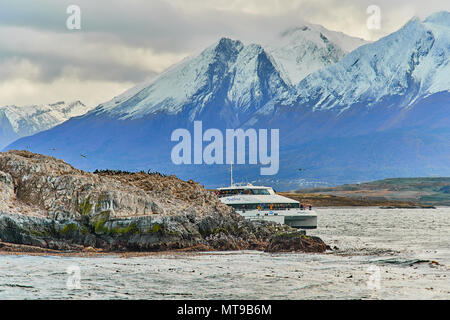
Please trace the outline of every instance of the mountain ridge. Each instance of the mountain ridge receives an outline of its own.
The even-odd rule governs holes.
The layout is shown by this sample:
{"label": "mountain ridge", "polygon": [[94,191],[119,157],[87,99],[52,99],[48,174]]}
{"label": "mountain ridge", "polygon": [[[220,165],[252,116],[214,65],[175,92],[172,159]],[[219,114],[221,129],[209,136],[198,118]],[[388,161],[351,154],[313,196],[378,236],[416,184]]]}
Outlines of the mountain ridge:
{"label": "mountain ridge", "polygon": [[68,103],[61,101],[52,104],[30,105],[23,106],[9,105],[0,107],[0,149],[17,139],[21,137],[29,136],[49,129],[68,120],[68,119],[85,114],[90,108],[83,104],[80,100]]}
{"label": "mountain ridge", "polygon": [[[337,184],[390,177],[394,173],[405,175],[450,174],[448,127],[450,120],[450,80],[447,74],[450,48],[448,26],[448,12],[434,15],[423,21],[413,19],[398,31],[378,41],[361,46],[339,60],[307,76],[296,85],[285,80],[276,60],[265,46],[253,44],[245,45],[240,41],[223,38],[192,59],[186,59],[163,74],[151,83],[133,89],[99,106],[81,118],[72,119],[53,129],[19,141],[8,148],[18,149],[31,145],[33,151],[43,153],[50,148],[58,147],[55,155],[83,169],[92,170],[98,169],[155,170],[167,173],[174,173],[186,179],[203,177],[201,183],[213,187],[226,180],[227,170],[222,166],[176,166],[170,163],[171,132],[181,127],[192,131],[193,120],[203,121],[204,129],[259,128],[280,129],[281,144],[280,157],[280,173],[276,177],[264,179],[258,176],[259,168],[244,166],[235,169],[237,174],[253,182],[287,186],[290,180],[298,182],[295,167],[313,167],[305,178]],[[86,154],[87,158],[80,159],[80,154]],[[318,34],[321,44],[326,43]]]}

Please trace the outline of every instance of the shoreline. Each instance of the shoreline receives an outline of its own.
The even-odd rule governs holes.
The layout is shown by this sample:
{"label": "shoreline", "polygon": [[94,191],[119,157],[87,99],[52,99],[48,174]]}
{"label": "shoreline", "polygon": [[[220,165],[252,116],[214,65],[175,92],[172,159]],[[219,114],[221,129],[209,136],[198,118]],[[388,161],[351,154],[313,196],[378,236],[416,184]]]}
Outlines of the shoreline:
{"label": "shoreline", "polygon": [[[201,245],[183,249],[149,252],[140,252],[126,251],[122,252],[116,251],[106,251],[99,249],[91,248],[93,249],[78,251],[60,251],[42,248],[34,246],[22,245],[0,242],[0,256],[20,256],[53,257],[80,258],[114,257],[122,259],[155,256],[164,256],[171,255],[190,256],[198,254],[209,254],[222,253],[226,254],[252,252],[256,252],[270,254],[289,254],[289,252],[269,252],[258,250],[250,250],[248,249],[232,251],[227,251],[215,250],[212,248],[205,248]],[[330,250],[323,252],[290,252],[297,254],[301,253],[316,254],[329,254]]]}
{"label": "shoreline", "polygon": [[412,201],[400,201],[385,199],[375,199],[368,197],[349,197],[333,195],[329,194],[311,193],[280,192],[279,192],[278,194],[303,203],[307,205],[311,205],[315,208],[371,208],[378,207],[388,209],[434,209],[439,206],[422,204]]}
{"label": "shoreline", "polygon": [[[0,239],[0,256],[41,256],[64,257],[90,258],[112,256],[120,258],[127,258],[153,256],[170,255],[190,255],[198,253],[236,252],[249,252],[253,251],[269,253],[283,253],[283,251],[268,252],[262,248],[237,248],[234,250],[215,249],[207,244],[199,244],[177,249],[178,248],[150,251],[112,250],[97,248],[90,246],[84,247],[80,246],[79,249],[63,250],[52,249],[33,245],[10,243],[12,242],[5,242]],[[316,207],[315,210],[338,209],[347,209],[351,210],[366,209],[373,209],[376,207],[370,206],[328,206],[324,207]],[[333,249],[327,245],[327,250],[321,252],[291,251],[297,253],[310,253],[329,254]],[[424,208],[379,208],[384,210],[395,209],[419,210]],[[316,238],[307,236],[305,232],[301,231],[297,232],[308,238]],[[437,208],[450,208],[443,206]],[[284,253],[289,252],[289,249]]]}
{"label": "shoreline", "polygon": [[128,258],[165,255],[174,254],[185,254],[187,255],[202,252],[219,252],[214,250],[204,251],[196,250],[195,247],[182,250],[175,250],[152,252],[136,252],[128,251],[124,252],[114,251],[106,251],[99,249],[94,249],[78,251],[60,251],[42,248],[34,246],[21,245],[8,243],[0,242],[0,256],[29,256],[52,257],[66,257],[85,258],[108,257]]}

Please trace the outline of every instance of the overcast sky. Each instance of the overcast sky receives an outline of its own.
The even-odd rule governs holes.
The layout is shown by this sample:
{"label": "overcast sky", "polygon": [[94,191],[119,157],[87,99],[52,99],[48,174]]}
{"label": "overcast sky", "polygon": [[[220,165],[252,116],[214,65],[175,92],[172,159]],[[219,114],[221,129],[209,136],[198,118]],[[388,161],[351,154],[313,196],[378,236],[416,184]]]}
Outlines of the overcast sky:
{"label": "overcast sky", "polygon": [[[375,40],[397,30],[415,15],[422,19],[432,13],[443,10],[450,11],[450,0],[276,0],[56,0],[0,0],[0,106],[9,104],[24,105],[80,100],[91,106],[107,101],[138,83],[152,78],[173,64],[213,43],[224,36],[249,42],[261,43],[288,28],[301,26],[305,22],[320,24],[327,28],[370,40]],[[69,5],[78,5],[81,10],[81,30],[69,30],[65,24],[69,16],[66,12]],[[381,30],[371,30],[367,29],[367,7],[377,5],[381,10]]]}

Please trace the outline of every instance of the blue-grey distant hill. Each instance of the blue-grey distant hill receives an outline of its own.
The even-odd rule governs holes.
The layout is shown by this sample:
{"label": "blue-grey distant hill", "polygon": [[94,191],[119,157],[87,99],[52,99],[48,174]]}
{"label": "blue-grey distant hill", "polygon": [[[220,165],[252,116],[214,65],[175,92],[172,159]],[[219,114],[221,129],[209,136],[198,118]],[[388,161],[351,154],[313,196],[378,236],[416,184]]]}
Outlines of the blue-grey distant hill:
{"label": "blue-grey distant hill", "polygon": [[407,178],[387,179],[366,183],[346,185],[335,187],[326,188],[304,189],[300,190],[301,193],[316,193],[339,196],[349,198],[384,201],[385,200],[418,203],[424,205],[450,206],[450,177],[434,177],[432,178]]}

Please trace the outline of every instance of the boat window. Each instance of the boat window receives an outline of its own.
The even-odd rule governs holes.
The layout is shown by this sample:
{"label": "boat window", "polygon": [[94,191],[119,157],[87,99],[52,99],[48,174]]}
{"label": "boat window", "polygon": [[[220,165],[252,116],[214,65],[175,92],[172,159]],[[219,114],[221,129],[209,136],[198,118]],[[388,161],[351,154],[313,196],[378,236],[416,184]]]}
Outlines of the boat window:
{"label": "boat window", "polygon": [[270,192],[266,189],[255,189],[251,190],[254,195],[270,195]]}
{"label": "boat window", "polygon": [[228,190],[221,190],[217,193],[219,197],[223,197],[237,195],[270,195],[270,193],[268,189],[230,189]]}
{"label": "boat window", "polygon": [[246,211],[257,210],[263,211],[278,210],[283,210],[296,209],[300,208],[300,204],[297,203],[279,204],[261,203],[263,204],[233,204],[231,205],[235,210],[242,211],[245,209]]}
{"label": "boat window", "polygon": [[244,209],[249,211],[253,210],[257,210],[258,209],[258,205],[256,204],[248,204],[244,205],[240,204],[234,204],[232,205],[231,205],[234,209],[239,211],[243,211]]}
{"label": "boat window", "polygon": [[221,190],[217,192],[219,193],[217,193],[219,197],[225,197],[229,196],[236,195],[240,194],[239,190],[233,189],[235,190]]}

